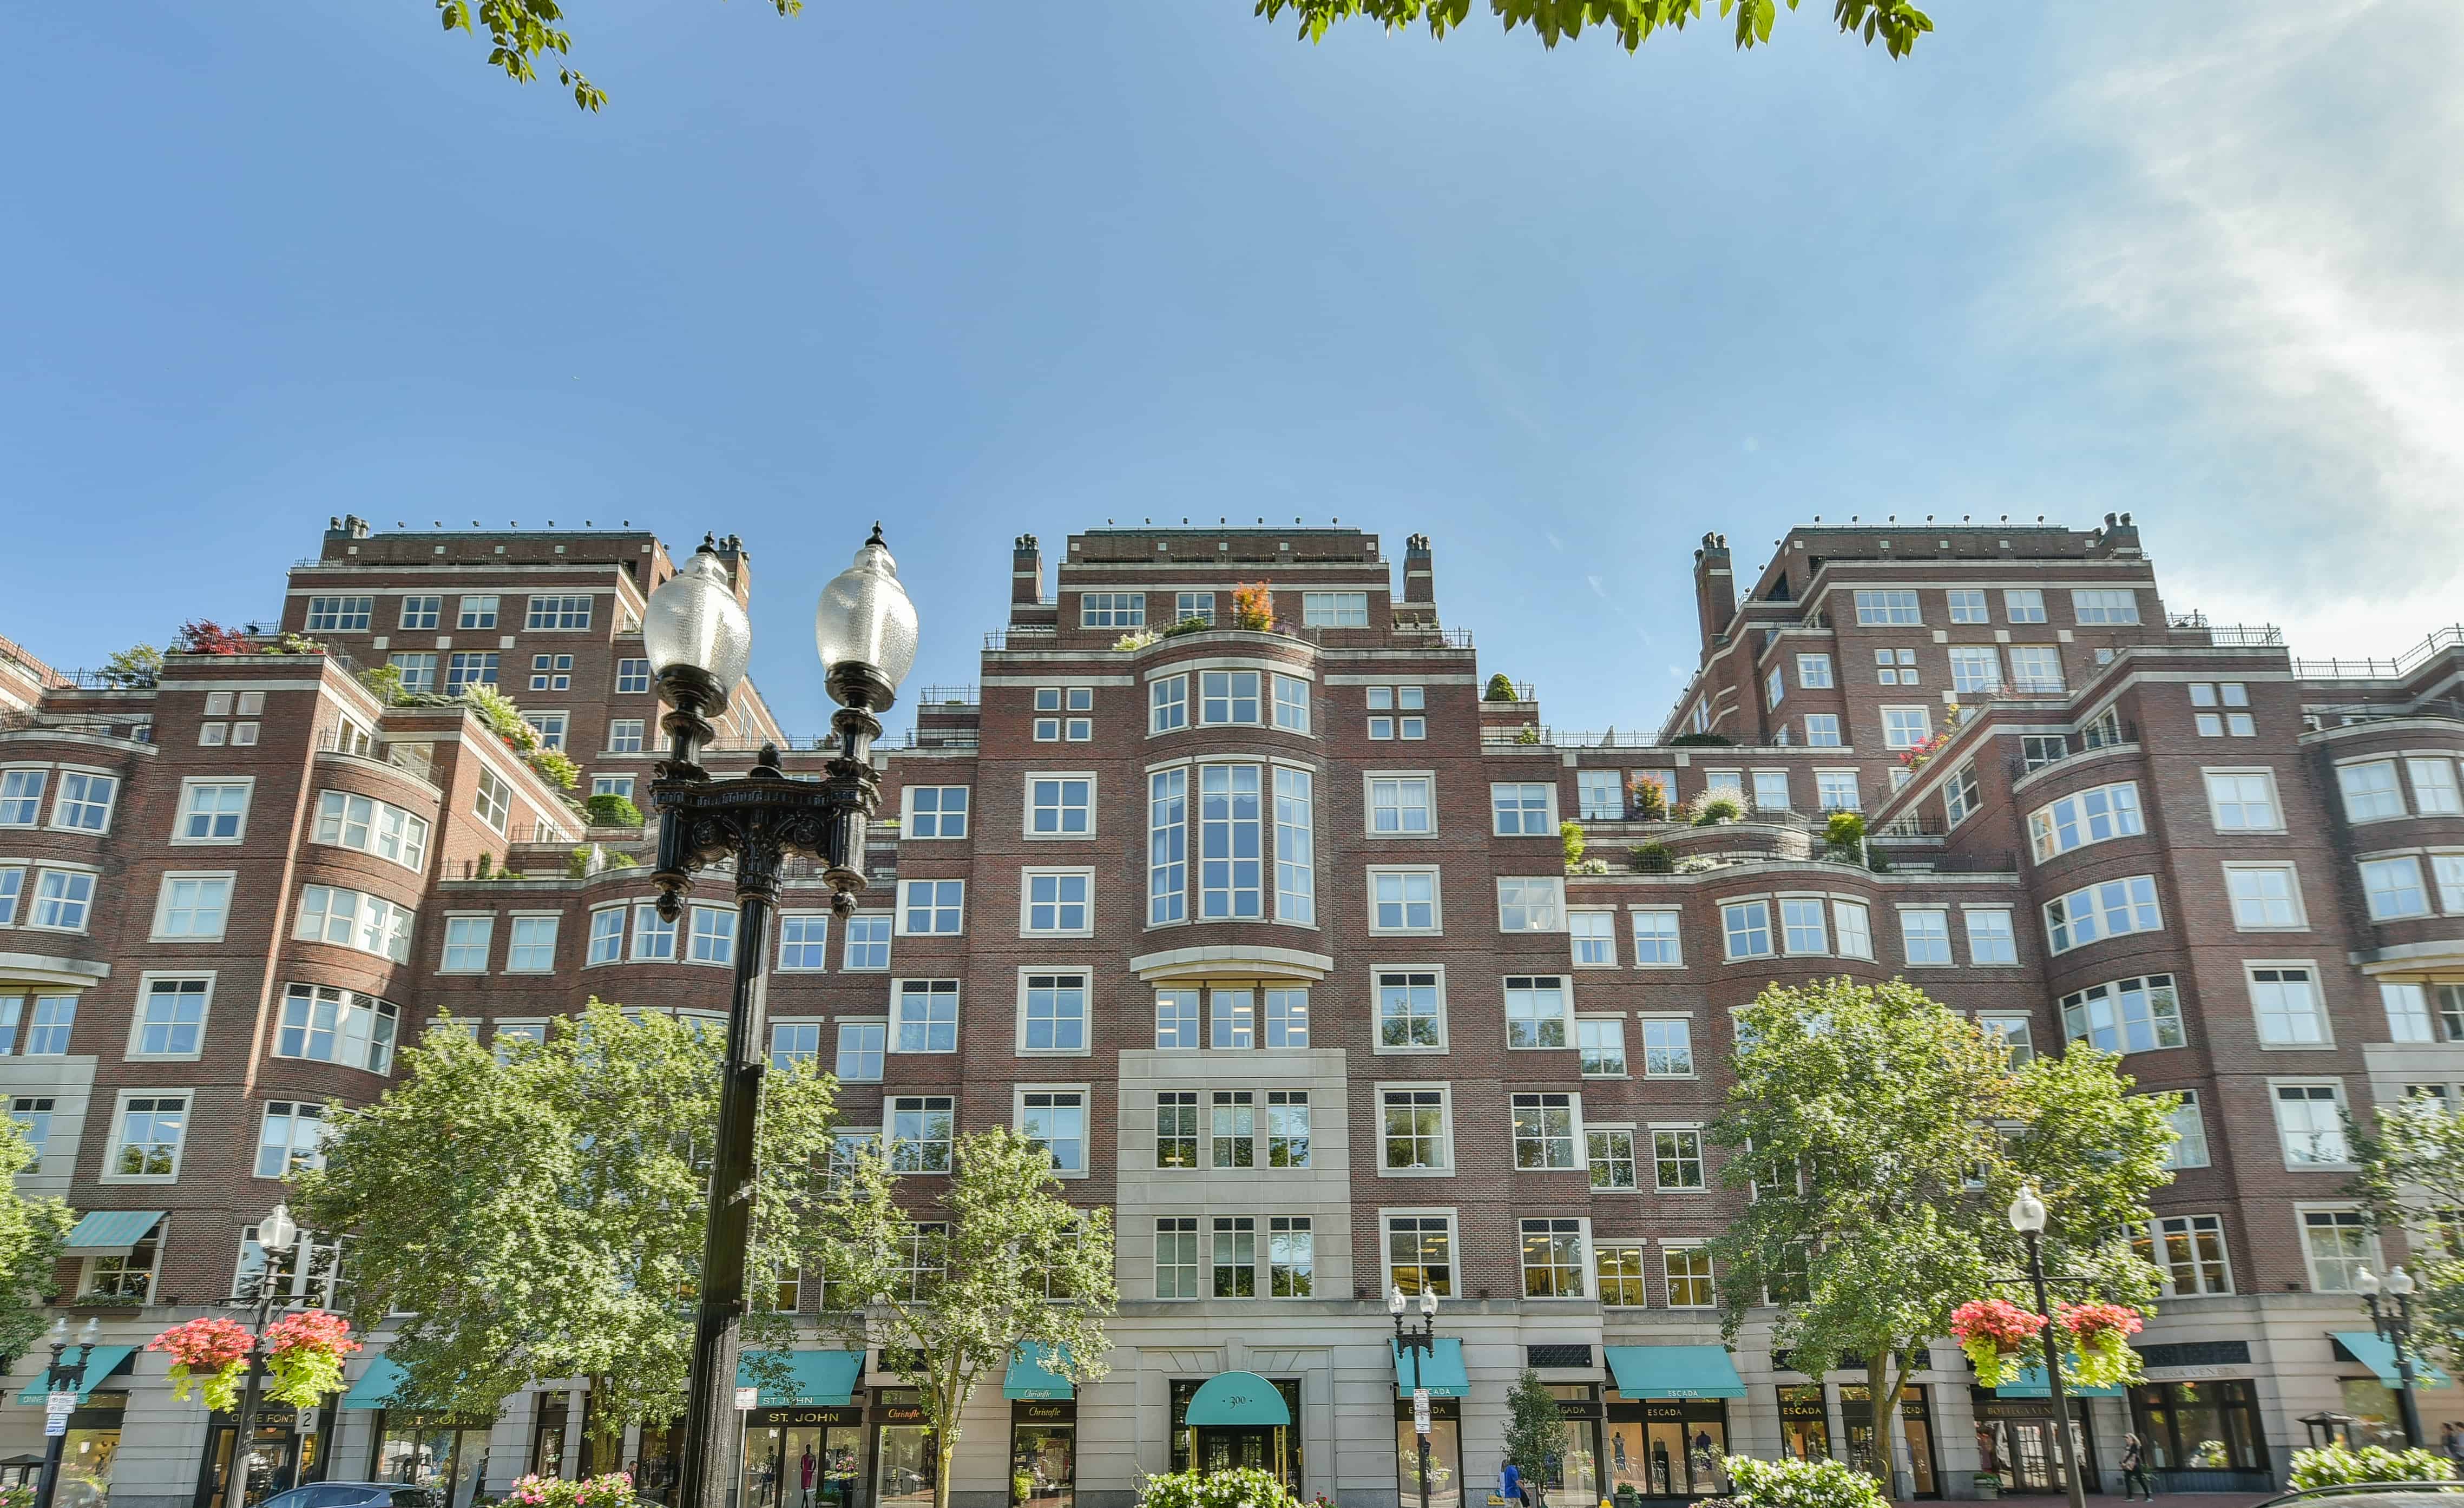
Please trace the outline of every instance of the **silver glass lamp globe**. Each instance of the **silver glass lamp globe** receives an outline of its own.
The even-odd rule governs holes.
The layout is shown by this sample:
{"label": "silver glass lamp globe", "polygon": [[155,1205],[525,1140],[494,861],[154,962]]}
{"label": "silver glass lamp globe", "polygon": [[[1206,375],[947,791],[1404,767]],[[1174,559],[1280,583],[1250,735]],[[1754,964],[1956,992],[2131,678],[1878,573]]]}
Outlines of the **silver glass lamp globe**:
{"label": "silver glass lamp globe", "polygon": [[736,594],[730,572],[709,539],[677,573],[651,594],[645,606],[641,631],[653,674],[682,709],[677,693],[701,705],[691,709],[704,716],[723,715],[749,665],[751,634],[748,615]]}
{"label": "silver glass lamp globe", "polygon": [[825,585],[815,611],[815,642],[830,696],[845,708],[880,712],[893,704],[897,688],[912,668],[917,652],[917,612],[897,577],[896,567],[877,522],[849,567]]}
{"label": "silver glass lamp globe", "polygon": [[2034,1184],[2024,1186],[2009,1208],[2007,1216],[2012,1229],[2020,1234],[2041,1233],[2046,1227],[2047,1211]]}

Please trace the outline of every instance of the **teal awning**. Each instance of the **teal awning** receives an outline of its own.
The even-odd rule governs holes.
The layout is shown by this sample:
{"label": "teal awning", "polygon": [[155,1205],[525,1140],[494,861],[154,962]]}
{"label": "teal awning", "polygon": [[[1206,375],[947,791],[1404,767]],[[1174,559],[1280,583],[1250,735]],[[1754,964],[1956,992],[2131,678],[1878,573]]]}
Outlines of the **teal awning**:
{"label": "teal awning", "polygon": [[[791,1379],[787,1393],[765,1386],[759,1394],[760,1407],[847,1406],[865,1360],[862,1352],[829,1349],[797,1349],[780,1358],[785,1363]],[[739,1360],[737,1387],[756,1387],[757,1379],[748,1367],[754,1354],[776,1356],[780,1353],[749,1353]]]}
{"label": "teal awning", "polygon": [[371,1361],[361,1376],[345,1392],[339,1407],[348,1410],[383,1410],[407,1375],[404,1368],[391,1359],[381,1356]]}
{"label": "teal awning", "polygon": [[1203,1383],[1190,1399],[1184,1422],[1191,1427],[1240,1426],[1287,1426],[1292,1421],[1282,1392],[1269,1381],[1249,1371],[1222,1372]]}
{"label": "teal awning", "polygon": [[[2003,1398],[2051,1398],[2050,1383],[2044,1367],[2030,1367],[2019,1372],[2015,1381],[2006,1383],[1994,1389],[1995,1396]],[[2125,1391],[2118,1386],[2082,1387],[2065,1378],[2064,1390],[2067,1397],[2121,1398]]]}
{"label": "teal awning", "polygon": [[[2393,1345],[2371,1332],[2332,1332],[2331,1338],[2345,1359],[2366,1366],[2384,1382],[2391,1387],[2399,1386],[2401,1379]],[[2450,1380],[2445,1372],[2416,1352],[2410,1358],[2416,1383],[2429,1387],[2445,1387]]]}
{"label": "teal awning", "polygon": [[1716,1344],[1658,1344],[1636,1346],[1608,1346],[1603,1348],[1620,1396],[1627,1400],[1677,1398],[1744,1398],[1748,1393],[1726,1346]]}
{"label": "teal awning", "polygon": [[[136,1347],[116,1345],[96,1345],[86,1360],[82,1383],[77,1393],[81,1405],[102,1381],[125,1366],[136,1351]],[[49,1388],[47,1362],[42,1365],[35,1377],[18,1394],[17,1401],[21,1404],[39,1406],[44,1405]],[[73,1344],[65,1355],[73,1358],[76,1348]]]}
{"label": "teal awning", "polygon": [[164,1219],[165,1211],[95,1211],[84,1214],[66,1238],[66,1247],[88,1256],[126,1255]]}
{"label": "teal awning", "polygon": [[1045,1364],[1054,1358],[1066,1365],[1069,1354],[1065,1347],[1056,1353],[1040,1343],[1024,1342],[1015,1348],[1004,1379],[1003,1397],[1015,1400],[1061,1400],[1074,1397],[1074,1386],[1067,1377],[1053,1370]]}
{"label": "teal awning", "polygon": [[1435,1397],[1461,1398],[1468,1396],[1468,1381],[1459,1338],[1438,1338],[1435,1352],[1406,1351],[1398,1342],[1390,1341],[1396,1363],[1397,1398],[1408,1398],[1412,1395],[1415,1378]]}

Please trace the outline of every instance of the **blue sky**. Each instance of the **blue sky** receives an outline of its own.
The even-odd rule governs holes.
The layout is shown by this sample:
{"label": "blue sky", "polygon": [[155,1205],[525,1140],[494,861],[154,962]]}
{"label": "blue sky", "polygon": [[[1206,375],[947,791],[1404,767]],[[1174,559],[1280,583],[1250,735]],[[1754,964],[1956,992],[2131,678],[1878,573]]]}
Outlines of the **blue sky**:
{"label": "blue sky", "polygon": [[1009,537],[1144,518],[1302,518],[1435,536],[1441,608],[1568,728],[1655,726],[1691,660],[1690,548],[1710,528],[1756,564],[1788,522],[1815,514],[2137,516],[2177,607],[2288,624],[2299,653],[2387,654],[2456,618],[2464,453],[2463,100],[2451,86],[2464,11],[2439,0],[2110,7],[1938,5],[1939,34],[1902,63],[1836,36],[1816,0],[1749,55],[1709,27],[1626,54],[1588,40],[1551,52],[1481,23],[1442,44],[1354,27],[1310,48],[1235,0],[814,1],[793,21],[752,0],[576,0],[577,58],[613,96],[604,116],[495,76],[417,0],[284,9],[44,6],[21,13],[0,71],[0,122],[17,147],[0,191],[0,506],[20,557],[0,591],[0,632],[68,667],[197,616],[258,617],[333,513],[426,525],[630,519],[681,541],[732,530],[756,553],[758,675],[791,730],[825,722],[807,625],[812,593],[882,516],[926,621],[918,683],[973,681],[979,635],[1002,616]]}

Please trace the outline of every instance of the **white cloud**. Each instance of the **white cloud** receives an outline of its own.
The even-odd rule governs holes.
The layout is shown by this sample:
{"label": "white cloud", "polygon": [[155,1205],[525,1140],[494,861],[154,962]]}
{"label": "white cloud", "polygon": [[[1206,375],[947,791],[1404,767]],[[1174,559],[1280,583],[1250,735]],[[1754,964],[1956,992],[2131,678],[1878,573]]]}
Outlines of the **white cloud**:
{"label": "white cloud", "polygon": [[[2464,95],[2452,88],[2452,61],[2464,48],[2464,9],[2447,0],[2332,0],[2294,8],[2202,4],[2139,9],[2127,41],[2109,30],[2080,29],[2075,84],[2049,106],[2053,146],[2090,167],[2090,186],[2049,202],[2002,310],[2034,309],[2027,334],[2129,374],[2130,403],[2171,410],[2139,517],[2175,606],[2285,623],[2298,654],[2388,655],[2464,611],[2453,574],[2464,548],[2464,267],[2453,251],[2464,231]],[[2106,61],[2119,43],[2134,60]]]}

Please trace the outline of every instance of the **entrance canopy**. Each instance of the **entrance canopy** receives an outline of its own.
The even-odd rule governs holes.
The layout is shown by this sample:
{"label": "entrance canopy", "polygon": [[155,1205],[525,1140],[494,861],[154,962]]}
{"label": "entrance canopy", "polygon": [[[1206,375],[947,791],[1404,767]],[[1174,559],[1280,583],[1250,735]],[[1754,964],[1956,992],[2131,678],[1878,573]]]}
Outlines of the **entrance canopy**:
{"label": "entrance canopy", "polygon": [[759,1355],[784,1362],[790,1376],[785,1391],[762,1386],[759,1395],[759,1407],[845,1407],[851,1403],[852,1389],[862,1370],[864,1358],[861,1352],[832,1349],[800,1349],[785,1353],[749,1353],[739,1360],[737,1387],[756,1387],[758,1379],[748,1365]]}
{"label": "entrance canopy", "polygon": [[[2051,1398],[2050,1382],[2045,1368],[2040,1366],[2022,1369],[2013,1381],[2003,1384],[1994,1389],[1995,1396],[2003,1398]],[[2068,1397],[2120,1398],[2125,1395],[2120,1386],[2082,1387],[2066,1377],[2063,1389]]]}
{"label": "entrance canopy", "polygon": [[1468,1396],[1468,1381],[1459,1338],[1438,1338],[1434,1353],[1407,1351],[1399,1343],[1390,1341],[1396,1364],[1397,1398],[1409,1398],[1413,1392],[1416,1364],[1419,1385],[1427,1388],[1433,1397],[1461,1398]]}
{"label": "entrance canopy", "polygon": [[[81,1384],[77,1390],[78,1402],[82,1404],[103,1380],[126,1366],[136,1348],[129,1346],[96,1345],[87,1360]],[[43,1405],[49,1389],[47,1366],[18,1393],[19,1404]]]}
{"label": "entrance canopy", "polygon": [[[2402,1376],[2392,1344],[2370,1332],[2333,1332],[2331,1338],[2345,1358],[2368,1366],[2383,1382],[2391,1387],[2400,1386]],[[2410,1359],[2416,1384],[2429,1387],[2444,1387],[2450,1382],[2446,1373],[2416,1352]]]}
{"label": "entrance canopy", "polygon": [[1014,1348],[1004,1381],[1003,1397],[1015,1400],[1059,1400],[1074,1398],[1074,1387],[1067,1377],[1052,1369],[1047,1364],[1067,1365],[1070,1357],[1066,1347],[1053,1350],[1037,1342],[1024,1342]]}
{"label": "entrance canopy", "polygon": [[1207,1380],[1190,1398],[1184,1422],[1190,1427],[1288,1426],[1292,1420],[1281,1390],[1266,1379],[1249,1371],[1228,1371]]}
{"label": "entrance canopy", "polygon": [[346,1392],[340,1406],[347,1410],[376,1410],[385,1408],[406,1375],[405,1370],[390,1358],[379,1357],[371,1361],[359,1379]]}
{"label": "entrance canopy", "polygon": [[1744,1398],[1748,1393],[1726,1346],[1715,1344],[1657,1344],[1653,1345],[1604,1347],[1607,1363],[1616,1380],[1618,1393],[1623,1399]]}

